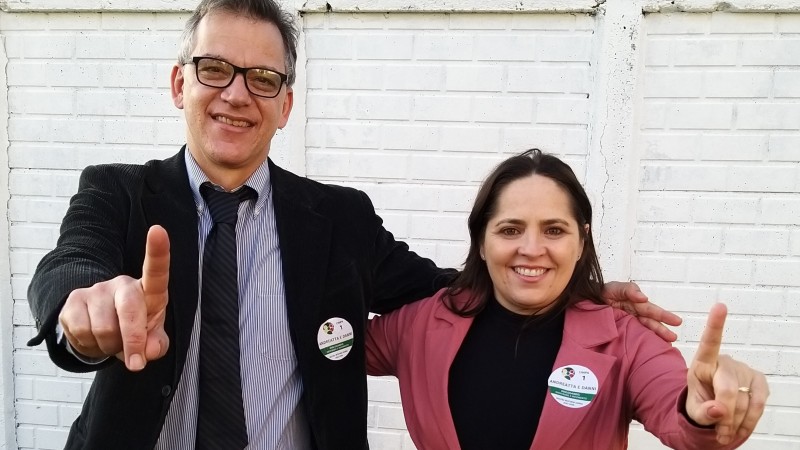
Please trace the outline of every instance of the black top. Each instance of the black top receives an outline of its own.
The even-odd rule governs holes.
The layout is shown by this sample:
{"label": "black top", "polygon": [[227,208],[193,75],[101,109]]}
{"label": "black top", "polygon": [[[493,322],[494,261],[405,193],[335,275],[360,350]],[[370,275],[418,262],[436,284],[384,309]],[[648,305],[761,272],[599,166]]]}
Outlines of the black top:
{"label": "black top", "polygon": [[564,312],[531,317],[512,313],[491,298],[484,310],[476,316],[450,368],[448,393],[450,408],[461,448],[465,450],[481,449],[528,450],[532,443],[547,393],[547,381],[551,373],[561,343],[564,321]]}

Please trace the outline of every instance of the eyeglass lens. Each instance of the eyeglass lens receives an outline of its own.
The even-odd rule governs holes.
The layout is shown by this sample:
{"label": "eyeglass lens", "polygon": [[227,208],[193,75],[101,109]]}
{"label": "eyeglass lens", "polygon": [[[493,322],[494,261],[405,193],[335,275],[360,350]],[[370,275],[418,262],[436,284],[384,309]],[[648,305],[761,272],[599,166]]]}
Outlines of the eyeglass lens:
{"label": "eyeglass lens", "polygon": [[[212,87],[226,87],[231,81],[235,74],[233,66],[225,61],[209,58],[202,58],[197,63],[197,75],[200,82]],[[245,74],[246,85],[251,92],[256,95],[268,97],[275,97],[280,90],[282,85],[281,76],[277,73],[266,69],[254,68],[248,68]]]}

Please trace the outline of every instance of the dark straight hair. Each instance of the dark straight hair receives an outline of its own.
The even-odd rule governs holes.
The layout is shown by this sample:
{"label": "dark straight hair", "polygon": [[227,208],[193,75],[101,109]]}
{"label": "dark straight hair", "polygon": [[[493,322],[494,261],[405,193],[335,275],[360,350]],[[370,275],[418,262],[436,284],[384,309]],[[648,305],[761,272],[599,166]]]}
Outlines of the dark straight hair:
{"label": "dark straight hair", "polygon": [[[493,170],[480,187],[468,220],[470,246],[464,267],[447,289],[444,299],[446,306],[452,311],[463,316],[472,316],[481,312],[494,294],[494,287],[485,262],[479,254],[489,220],[496,214],[499,198],[506,187],[515,181],[535,174],[552,179],[568,194],[572,216],[577,223],[583,242],[583,251],[570,280],[551,310],[560,311],[581,300],[587,299],[600,304],[604,303],[601,296],[604,283],[592,236],[592,209],[588,196],[570,167],[556,156],[544,153],[537,149],[531,149],[503,161]],[[456,305],[451,298],[462,292],[470,292],[469,301]],[[589,231],[585,231],[585,225],[589,225]]]}

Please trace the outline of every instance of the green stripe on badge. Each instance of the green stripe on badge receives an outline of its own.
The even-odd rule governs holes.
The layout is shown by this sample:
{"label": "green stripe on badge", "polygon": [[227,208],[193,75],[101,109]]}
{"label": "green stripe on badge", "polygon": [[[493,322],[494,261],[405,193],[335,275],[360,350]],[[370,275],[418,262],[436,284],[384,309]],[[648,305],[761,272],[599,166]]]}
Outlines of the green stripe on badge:
{"label": "green stripe on badge", "polygon": [[573,399],[578,400],[589,402],[593,399],[596,394],[579,392],[566,390],[556,387],[550,387],[550,392],[554,395],[560,396]]}
{"label": "green stripe on badge", "polygon": [[354,339],[352,338],[345,341],[340,342],[324,348],[320,350],[322,350],[323,355],[327,355],[334,352],[353,346]]}

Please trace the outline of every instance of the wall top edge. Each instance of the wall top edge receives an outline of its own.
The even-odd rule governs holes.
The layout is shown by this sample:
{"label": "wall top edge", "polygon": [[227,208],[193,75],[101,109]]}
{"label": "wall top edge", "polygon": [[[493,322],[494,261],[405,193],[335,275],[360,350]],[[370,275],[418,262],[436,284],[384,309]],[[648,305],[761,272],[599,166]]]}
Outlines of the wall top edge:
{"label": "wall top edge", "polygon": [[[301,12],[525,12],[590,12],[608,0],[416,0],[278,0],[284,7]],[[11,12],[61,12],[78,11],[182,12],[193,11],[199,0],[76,0],[69,2],[57,0],[0,0],[0,10]]]}
{"label": "wall top edge", "polygon": [[196,0],[161,1],[155,0],[136,2],[129,0],[77,0],[69,3],[61,1],[47,0],[0,0],[0,11],[15,13],[34,12],[38,13],[53,12],[180,12],[193,11],[197,4]]}
{"label": "wall top edge", "polygon": [[608,0],[494,0],[490,1],[480,0],[307,0],[295,2],[297,9],[303,12],[344,12],[348,13],[367,12],[411,12],[440,13],[445,12],[474,13],[507,13],[511,12],[526,13],[539,13],[592,12]]}
{"label": "wall top edge", "polygon": [[[189,12],[194,10],[200,0],[75,0],[68,2],[61,0],[0,0],[0,10],[13,13],[20,12],[141,12]],[[284,5],[287,0],[283,0]]]}
{"label": "wall top edge", "polygon": [[[524,13],[591,13],[608,0],[412,0],[278,0],[285,8],[302,13],[334,12],[349,13],[380,13],[395,12],[418,13],[507,13],[511,12]],[[57,0],[0,0],[0,10],[8,12],[179,12],[190,12],[196,7],[198,0],[75,0],[68,3]]]}
{"label": "wall top edge", "polygon": [[[628,4],[632,1],[638,3],[643,13],[696,12],[698,13],[722,11],[729,12],[800,12],[800,0],[494,0],[490,1],[482,0],[277,0],[288,9],[303,13],[469,13],[594,13],[618,2]],[[0,11],[16,13],[29,12],[129,12],[148,13],[152,12],[177,13],[191,12],[196,7],[198,0],[74,0],[67,5],[61,0],[0,0]]]}
{"label": "wall top edge", "polygon": [[643,13],[660,13],[683,12],[703,13],[712,12],[766,12],[777,13],[781,12],[790,13],[800,12],[800,0],[726,0],[722,1],[718,0],[641,0],[641,4]]}

